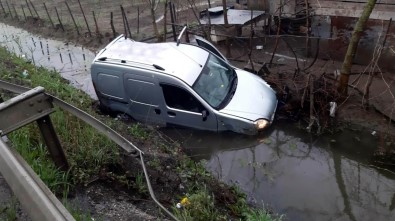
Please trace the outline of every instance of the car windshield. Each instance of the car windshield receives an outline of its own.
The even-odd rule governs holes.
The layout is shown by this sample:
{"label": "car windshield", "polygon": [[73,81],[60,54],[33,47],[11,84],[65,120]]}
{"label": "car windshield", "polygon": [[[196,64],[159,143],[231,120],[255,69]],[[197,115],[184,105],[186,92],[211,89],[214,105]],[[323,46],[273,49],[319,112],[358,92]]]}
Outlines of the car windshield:
{"label": "car windshield", "polygon": [[210,54],[206,63],[202,70],[200,75],[195,82],[192,87],[203,99],[216,109],[219,109],[231,98],[230,94],[234,93],[236,81],[236,74],[233,68],[223,61],[215,56]]}

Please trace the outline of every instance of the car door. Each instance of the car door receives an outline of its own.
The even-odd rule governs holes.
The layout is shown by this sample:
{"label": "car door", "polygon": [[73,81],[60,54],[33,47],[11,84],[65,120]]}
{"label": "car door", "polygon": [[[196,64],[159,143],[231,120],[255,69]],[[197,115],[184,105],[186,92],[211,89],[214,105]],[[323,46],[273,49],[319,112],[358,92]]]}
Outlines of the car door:
{"label": "car door", "polygon": [[212,44],[210,42],[199,36],[195,36],[195,40],[198,45],[204,48],[221,58],[228,63],[229,63],[225,56]]}
{"label": "car door", "polygon": [[217,131],[217,121],[216,116],[211,109],[206,107],[191,93],[187,90],[183,88],[169,84],[162,83],[160,85],[162,89],[165,102],[166,109],[165,118],[168,124],[178,125],[188,127],[204,130]]}
{"label": "car door", "polygon": [[[130,115],[137,120],[145,122],[155,123],[160,124],[165,124],[164,119],[162,112],[160,108],[161,94],[160,88],[155,78],[148,74],[141,74],[125,73],[124,78],[125,90],[127,95],[129,106],[128,110]],[[134,72],[139,72],[135,70]]]}

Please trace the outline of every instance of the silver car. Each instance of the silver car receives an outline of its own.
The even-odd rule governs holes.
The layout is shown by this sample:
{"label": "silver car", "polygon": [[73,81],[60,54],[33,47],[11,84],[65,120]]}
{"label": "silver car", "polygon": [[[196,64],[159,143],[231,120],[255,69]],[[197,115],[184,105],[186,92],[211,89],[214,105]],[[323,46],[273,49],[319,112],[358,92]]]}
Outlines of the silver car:
{"label": "silver car", "polygon": [[277,105],[276,94],[268,84],[261,78],[249,72],[233,67],[226,59],[213,45],[201,38],[196,39],[196,44],[190,44],[170,42],[162,43],[143,43],[119,36],[98,53],[92,64],[91,71],[92,81],[101,105],[112,111],[125,113],[140,121],[163,125],[176,125],[211,131],[230,131],[253,135],[269,126],[273,120]]}

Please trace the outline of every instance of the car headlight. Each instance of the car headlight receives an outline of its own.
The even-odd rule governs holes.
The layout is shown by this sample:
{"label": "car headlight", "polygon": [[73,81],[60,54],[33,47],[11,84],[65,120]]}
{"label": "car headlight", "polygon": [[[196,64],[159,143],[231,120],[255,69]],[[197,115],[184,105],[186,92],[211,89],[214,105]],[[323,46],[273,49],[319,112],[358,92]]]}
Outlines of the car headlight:
{"label": "car headlight", "polygon": [[271,123],[267,120],[263,119],[258,119],[258,120],[254,122],[255,126],[257,130],[261,130],[269,126],[270,124]]}

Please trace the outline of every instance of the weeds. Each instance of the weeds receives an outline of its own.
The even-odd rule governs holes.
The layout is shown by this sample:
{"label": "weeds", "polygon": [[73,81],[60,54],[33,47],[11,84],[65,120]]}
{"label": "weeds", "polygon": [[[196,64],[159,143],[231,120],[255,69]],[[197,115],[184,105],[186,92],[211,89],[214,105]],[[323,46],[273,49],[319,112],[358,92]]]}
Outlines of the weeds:
{"label": "weeds", "polygon": [[105,220],[102,218],[97,218],[92,217],[91,213],[85,209],[82,208],[78,205],[74,205],[70,204],[67,200],[64,200],[63,203],[64,205],[74,218],[78,221],[99,220],[97,221]]}
{"label": "weeds", "polygon": [[140,140],[147,140],[149,138],[150,134],[144,127],[142,127],[140,123],[135,123],[129,128],[128,129],[132,136]]}
{"label": "weeds", "polygon": [[180,160],[180,165],[177,169],[182,178],[187,179],[190,181],[195,182],[200,182],[204,183],[205,179],[207,178],[211,178],[211,176],[209,172],[204,168],[204,161],[196,162],[191,159],[187,157],[182,157]]}
{"label": "weeds", "polygon": [[143,173],[138,173],[136,177],[135,186],[135,187],[138,191],[138,192],[142,194],[146,194],[148,193],[147,186],[145,181],[145,177]]}
{"label": "weeds", "polygon": [[280,216],[276,217],[272,215],[264,208],[263,209],[255,210],[249,209],[243,214],[245,218],[245,220],[252,221],[279,221],[283,220],[284,216]]}
{"label": "weeds", "polygon": [[159,158],[155,157],[154,159],[148,161],[147,164],[149,166],[152,168],[154,168],[154,169],[159,171],[162,170],[161,162]]}
{"label": "weeds", "polygon": [[255,221],[282,221],[284,218],[284,216],[280,216],[276,214],[274,214],[268,209],[264,207],[260,208],[255,208],[248,204],[246,195],[236,186],[233,189],[233,194],[237,196],[237,199],[235,204],[229,205],[229,207],[232,211],[233,213],[242,218],[242,220]]}
{"label": "weeds", "polygon": [[24,127],[10,134],[9,137],[13,142],[13,146],[29,164],[37,174],[39,174],[42,181],[55,193],[62,193],[63,189],[68,188],[68,174],[61,171],[57,169],[52,161],[48,157],[48,152],[46,147],[31,138],[28,134],[37,134],[31,130],[34,130],[34,125],[29,125],[31,126]]}
{"label": "weeds", "polygon": [[[203,188],[198,190],[187,198],[188,199],[188,203],[183,203],[184,205],[180,208],[173,208],[175,214],[179,219],[188,221],[191,220],[197,221],[216,220],[226,220],[226,217],[220,214],[220,213],[216,207],[214,201],[214,196],[209,193],[206,188]],[[186,198],[184,198],[184,202],[185,200]]]}
{"label": "weeds", "polygon": [[1,220],[10,221],[14,221],[18,220],[17,213],[17,205],[18,203],[16,198],[14,197],[13,196],[10,200],[10,202],[6,205],[0,207],[0,218]]}

